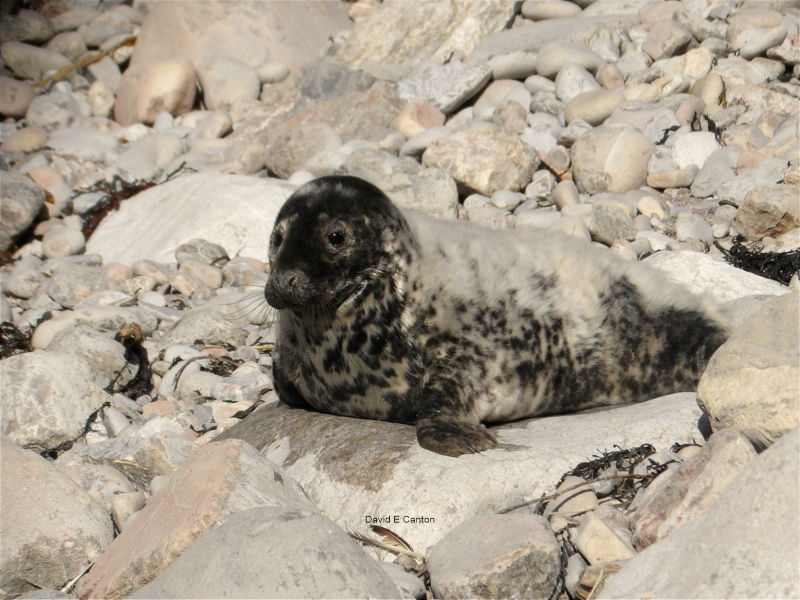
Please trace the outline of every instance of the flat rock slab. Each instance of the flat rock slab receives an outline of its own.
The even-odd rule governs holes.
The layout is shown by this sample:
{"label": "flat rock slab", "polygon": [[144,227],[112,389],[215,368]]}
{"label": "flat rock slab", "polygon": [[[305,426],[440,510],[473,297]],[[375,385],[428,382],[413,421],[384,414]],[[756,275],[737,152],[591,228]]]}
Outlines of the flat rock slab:
{"label": "flat rock slab", "polygon": [[129,265],[144,259],[168,263],[174,261],[174,249],[192,239],[200,238],[222,245],[230,256],[242,255],[264,260],[267,253],[267,244],[277,212],[295,187],[282,181],[235,175],[197,174],[181,177],[145,191],[124,202],[119,210],[108,216],[95,231],[87,244],[86,253],[101,254],[104,263],[117,262]]}
{"label": "flat rock slab", "polygon": [[289,408],[281,404],[263,407],[216,439],[241,438],[257,448],[301,485],[320,512],[347,529],[366,532],[371,523],[384,525],[407,540],[417,551],[422,553],[469,516],[503,509],[550,491],[565,472],[603,450],[613,450],[616,444],[625,449],[647,443],[663,449],[678,441],[702,440],[698,425],[701,414],[693,393],[673,394],[644,403],[607,410],[529,420],[494,428],[500,446],[482,454],[451,458],[427,451],[417,445],[414,428],[408,425],[342,417]]}

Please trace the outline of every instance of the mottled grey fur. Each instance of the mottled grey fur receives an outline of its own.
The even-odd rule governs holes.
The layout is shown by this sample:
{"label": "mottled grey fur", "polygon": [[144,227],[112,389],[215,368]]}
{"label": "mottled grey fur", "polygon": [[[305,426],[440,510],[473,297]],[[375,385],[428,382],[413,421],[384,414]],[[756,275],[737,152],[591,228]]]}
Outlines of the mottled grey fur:
{"label": "mottled grey fur", "polygon": [[284,402],[335,414],[416,424],[419,444],[430,450],[453,456],[494,447],[495,438],[483,424],[642,400],[694,388],[711,353],[726,339],[726,332],[713,307],[656,272],[574,238],[535,229],[513,231],[488,229],[469,223],[438,220],[413,211],[400,212],[376,187],[353,177],[325,177],[298,189],[279,212],[270,247],[271,273],[264,293],[269,303],[279,309],[279,331],[274,358],[274,377],[277,391]]}

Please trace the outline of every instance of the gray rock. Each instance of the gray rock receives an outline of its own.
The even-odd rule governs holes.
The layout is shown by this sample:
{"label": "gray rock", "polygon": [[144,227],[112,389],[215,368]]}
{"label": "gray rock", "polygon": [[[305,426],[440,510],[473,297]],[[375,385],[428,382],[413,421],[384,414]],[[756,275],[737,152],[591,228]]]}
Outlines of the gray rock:
{"label": "gray rock", "polygon": [[[171,476],[169,481],[150,500],[134,521],[128,524],[115,541],[114,547],[98,560],[79,586],[82,596],[101,597],[119,597],[126,596],[160,574],[199,538],[237,514],[255,507],[279,507],[283,510],[301,510],[308,506],[301,489],[286,473],[262,457],[250,445],[237,441],[211,443],[202,447]],[[272,534],[261,538],[283,543],[287,541]],[[218,564],[223,569],[231,566],[230,560]],[[186,595],[189,591],[185,589],[179,595]],[[251,528],[257,522],[250,521]]]}
{"label": "gray rock", "polygon": [[537,54],[529,52],[520,51],[492,57],[488,62],[492,70],[493,79],[497,80],[502,79],[524,79],[536,73],[536,64]]}
{"label": "gray rock", "polygon": [[46,48],[57,51],[72,61],[78,60],[88,50],[83,36],[79,33],[74,31],[63,32],[56,35],[47,43]]}
{"label": "gray rock", "polygon": [[45,73],[52,70],[58,70],[64,67],[68,67],[72,64],[69,59],[54,50],[50,50],[21,42],[9,41],[0,45],[0,54],[4,62],[20,79],[41,80]]}
{"label": "gray rock", "polygon": [[198,68],[199,81],[203,90],[204,98],[207,107],[212,110],[230,111],[231,107],[240,102],[257,99],[260,92],[260,82],[255,69],[246,63],[236,59],[221,55],[201,64]]}
{"label": "gray rock", "polygon": [[[119,262],[127,265],[144,258],[166,263],[170,262],[176,245],[198,237],[222,245],[230,256],[238,254],[259,258],[266,258],[266,246],[277,211],[294,187],[282,181],[233,175],[198,174],[185,176],[150,189],[123,203],[120,209],[104,219],[87,243],[87,252],[101,254],[105,262]],[[213,203],[206,202],[211,196],[215,199]]]}
{"label": "gray rock", "polygon": [[724,183],[736,177],[736,163],[741,150],[734,147],[722,147],[711,153],[706,159],[700,170],[695,176],[691,186],[691,194],[698,198],[705,198],[714,195],[717,189]]}
{"label": "gray rock", "polygon": [[[232,516],[218,528],[204,536],[184,552],[165,573],[130,596],[134,598],[172,598],[184,595],[221,597],[228,594],[238,597],[268,597],[397,598],[400,594],[389,577],[375,560],[368,556],[348,535],[329,520],[307,509],[262,507],[241,511]],[[230,561],[231,552],[237,557]]]}
{"label": "gray rock", "polygon": [[45,197],[45,192],[29,178],[15,171],[5,171],[0,179],[0,232],[0,249],[5,250],[13,245],[14,238],[26,230],[32,223],[44,205]]}
{"label": "gray rock", "polygon": [[592,205],[590,214],[583,219],[593,239],[606,245],[610,245],[617,240],[634,240],[637,233],[632,220],[625,210],[618,206],[610,204],[604,205]]}
{"label": "gray rock", "polygon": [[26,118],[30,125],[37,125],[50,130],[60,129],[68,126],[83,118],[91,116],[91,109],[87,101],[78,95],[56,89],[51,92],[35,97],[28,108]]}
{"label": "gray rock", "polygon": [[563,41],[557,41],[544,46],[539,53],[536,66],[538,74],[547,77],[554,77],[567,63],[573,63],[580,66],[589,71],[595,72],[604,63],[603,59],[587,46]]}
{"label": "gray rock", "polygon": [[600,85],[592,75],[583,67],[575,63],[567,63],[560,69],[555,77],[555,92],[557,97],[562,101],[566,103],[581,94],[600,89]]}
{"label": "gray rock", "polygon": [[[705,254],[697,252],[668,252],[661,251],[647,257],[643,262],[663,271],[668,279],[681,283],[697,294],[707,294],[720,302],[728,302],[745,296],[758,295],[782,295],[788,293],[788,289],[780,283],[743,271]],[[640,232],[636,237],[646,237],[657,244],[657,232]]]}
{"label": "gray rock", "polygon": [[715,191],[715,197],[720,200],[726,200],[734,203],[738,206],[743,202],[747,194],[753,187],[773,184],[782,181],[788,161],[780,158],[767,158],[755,166],[747,170],[743,173],[731,179],[724,181]]}
{"label": "gray rock", "polygon": [[196,340],[202,340],[207,343],[222,342],[233,343],[235,347],[243,343],[244,332],[234,326],[235,322],[220,310],[220,307],[207,306],[190,310],[158,340],[160,346],[164,348],[178,344],[192,345]]}
{"label": "gray rock", "polygon": [[[565,42],[586,45],[597,31],[604,27],[615,28],[639,24],[636,14],[614,14],[601,16],[550,19],[507,29],[484,38],[467,58],[466,63],[475,64],[487,61],[493,56],[511,53],[516,51],[537,52],[550,42]],[[552,72],[553,76],[558,69]]]}
{"label": "gray rock", "polygon": [[12,41],[42,43],[50,39],[55,34],[55,29],[49,20],[32,10],[22,8],[15,14],[5,14],[0,25],[0,43]]}
{"label": "gray rock", "polygon": [[675,230],[677,239],[681,241],[685,241],[691,239],[709,242],[714,239],[710,225],[700,215],[689,212],[683,212],[678,214],[675,222]]}
{"label": "gray rock", "polygon": [[800,421],[800,352],[796,343],[800,332],[798,319],[800,299],[796,293],[789,293],[768,302],[732,333],[728,341],[714,354],[698,386],[698,396],[714,430],[731,428],[741,432],[759,449],[766,447],[786,432],[797,426]]}
{"label": "gray rock", "polygon": [[399,598],[423,600],[425,597],[426,590],[424,582],[412,572],[408,571],[402,566],[396,563],[380,562],[379,564],[389,576],[400,593]]}
{"label": "gray rock", "polygon": [[182,154],[184,149],[182,140],[177,136],[167,133],[152,133],[134,141],[126,150],[121,153],[115,165],[123,179],[130,183],[153,182],[162,174],[165,168],[175,159]]}
{"label": "gray rock", "polygon": [[186,261],[195,261],[205,265],[212,266],[210,265],[222,266],[229,261],[227,252],[221,245],[213,243],[203,239],[196,238],[179,245],[175,250],[175,259],[181,265]]}
{"label": "gray rock", "polygon": [[90,368],[84,361],[70,354],[38,350],[6,358],[0,362],[0,378],[3,382],[2,407],[2,433],[17,444],[40,451],[53,449],[66,442],[74,440],[82,434],[88,417],[110,398],[93,383]]}
{"label": "gray rock", "polygon": [[425,62],[415,68],[412,74],[398,83],[398,90],[401,97],[405,100],[422,100],[429,103],[446,114],[451,114],[477,93],[492,78],[492,70],[490,66],[484,63],[468,65],[458,61],[453,61],[443,65]]}
{"label": "gray rock", "polygon": [[[112,521],[101,507],[92,500],[87,493],[49,462],[35,453],[21,448],[4,437],[1,444],[0,460],[2,464],[3,484],[0,489],[3,510],[0,516],[0,534],[3,540],[3,551],[0,557],[0,586],[4,596],[13,597],[38,589],[60,588],[79,575],[98,558],[112,541],[114,534]],[[58,598],[53,595],[29,595],[38,598]]]}
{"label": "gray rock", "polygon": [[90,325],[95,328],[112,336],[119,332],[120,328],[126,324],[137,323],[145,336],[151,335],[159,323],[155,317],[136,307],[98,306],[86,308],[77,308],[71,311],[66,311],[54,318],[43,322],[36,327],[31,341],[32,347],[42,349],[47,347],[55,334],[62,330],[82,323]]}
{"label": "gray rock", "polygon": [[106,40],[117,35],[130,33],[133,29],[133,25],[127,17],[120,11],[111,10],[99,14],[91,20],[83,31],[83,35],[88,46],[93,47],[98,47]]}
{"label": "gray rock", "polygon": [[105,390],[113,381],[117,388],[126,385],[135,375],[138,368],[134,365],[129,365],[125,357],[126,351],[124,346],[110,337],[87,325],[79,325],[61,331],[54,336],[48,347],[48,351],[71,353],[86,362],[92,374],[92,382],[100,388]]}
{"label": "gray rock", "polygon": [[453,178],[444,171],[437,168],[424,168],[413,174],[407,175],[400,173],[395,174],[388,178],[375,182],[395,203],[404,208],[419,210],[440,218],[456,218],[459,204],[457,186]]}
{"label": "gray rock", "polygon": [[654,24],[648,33],[647,37],[642,44],[642,51],[655,60],[664,58],[668,58],[678,53],[692,41],[692,37],[690,33],[672,21],[665,21]]}
{"label": "gray rock", "polygon": [[68,263],[59,266],[54,269],[51,277],[46,287],[47,294],[56,302],[66,308],[73,308],[80,301],[97,292],[108,288],[108,283],[100,268]]}
{"label": "gray rock", "polygon": [[72,227],[64,226],[58,226],[46,232],[42,239],[42,253],[45,258],[50,258],[76,255],[82,253],[85,247],[85,238],[81,230]]}
{"label": "gray rock", "polygon": [[[242,438],[250,442],[300,482],[317,508],[345,528],[363,524],[367,515],[390,516],[390,528],[422,553],[469,516],[494,512],[549,491],[563,473],[601,448],[630,447],[647,442],[659,447],[700,436],[696,425],[701,413],[693,394],[679,394],[632,406],[597,412],[529,420],[493,429],[499,437],[500,447],[481,454],[451,459],[419,448],[413,427],[395,423],[351,419],[293,409],[277,404],[256,411],[216,439]],[[414,517],[429,517],[430,522],[412,522]],[[448,499],[443,510],[442,498]],[[346,494],[348,502],[340,502]]]}
{"label": "gray rock", "polygon": [[560,548],[546,520],[541,516],[521,513],[475,516],[462,523],[431,548],[428,563],[433,593],[440,598],[542,598],[550,596],[557,584],[560,568]]}
{"label": "gray rock", "polygon": [[797,456],[800,451],[800,433],[796,427],[747,465],[731,483],[723,496],[703,514],[675,531],[669,538],[651,546],[633,558],[608,582],[600,593],[598,598],[669,597],[793,597],[800,594],[800,516],[800,492]]}

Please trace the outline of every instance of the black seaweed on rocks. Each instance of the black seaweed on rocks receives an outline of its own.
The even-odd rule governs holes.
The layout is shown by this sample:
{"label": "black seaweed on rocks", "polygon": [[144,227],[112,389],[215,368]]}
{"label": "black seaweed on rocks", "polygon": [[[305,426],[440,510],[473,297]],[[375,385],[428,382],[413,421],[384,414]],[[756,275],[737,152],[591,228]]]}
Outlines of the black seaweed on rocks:
{"label": "black seaweed on rocks", "polygon": [[716,247],[721,250],[727,262],[732,265],[743,270],[774,280],[787,285],[794,274],[800,272],[800,249],[787,252],[762,252],[763,245],[756,242],[746,245],[742,237],[738,235],[733,241],[730,250],[725,250],[719,243],[715,242]]}
{"label": "black seaweed on rocks", "polygon": [[30,336],[24,334],[11,322],[0,323],[0,360],[15,355],[32,351],[30,344]]}

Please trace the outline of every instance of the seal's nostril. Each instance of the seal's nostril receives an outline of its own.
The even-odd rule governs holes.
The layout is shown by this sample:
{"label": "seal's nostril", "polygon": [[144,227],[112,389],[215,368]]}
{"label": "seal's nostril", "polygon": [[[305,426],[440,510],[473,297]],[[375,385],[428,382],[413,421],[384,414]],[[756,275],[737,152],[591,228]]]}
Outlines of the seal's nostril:
{"label": "seal's nostril", "polygon": [[291,275],[288,277],[287,284],[290,285],[290,286],[295,284],[296,279],[296,275]]}

